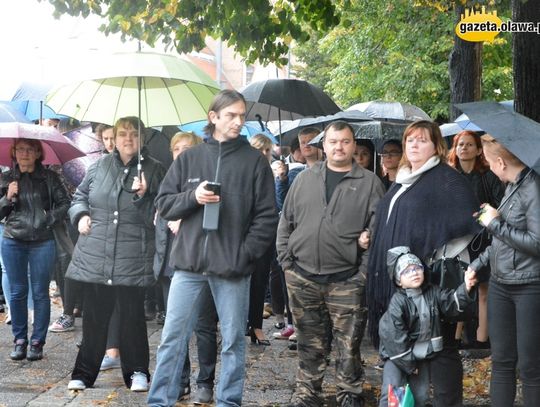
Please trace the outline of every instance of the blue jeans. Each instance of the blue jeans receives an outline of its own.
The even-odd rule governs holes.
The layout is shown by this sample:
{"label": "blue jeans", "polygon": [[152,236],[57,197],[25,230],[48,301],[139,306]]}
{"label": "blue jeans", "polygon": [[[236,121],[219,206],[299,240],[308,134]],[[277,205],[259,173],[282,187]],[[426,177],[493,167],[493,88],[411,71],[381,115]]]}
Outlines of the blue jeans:
{"label": "blue jeans", "polygon": [[161,343],[158,349],[156,368],[148,397],[148,404],[152,406],[174,406],[179,393],[180,376],[186,355],[187,345],[198,317],[200,305],[199,299],[204,286],[209,285],[219,318],[222,338],[221,369],[217,392],[217,406],[241,406],[245,374],[245,326],[247,318],[249,299],[250,277],[230,279],[182,271],[176,271],[173,277],[168,298],[166,319],[162,334]]}
{"label": "blue jeans", "polygon": [[[2,271],[2,278],[1,282],[2,288],[7,306],[9,309],[10,299],[11,298],[10,291],[10,287],[4,263],[2,257],[0,250],[0,264]],[[33,304],[32,295],[28,295],[28,309],[32,311],[34,307]],[[3,238],[4,225],[0,223],[0,249]],[[28,271],[28,278],[30,282],[30,274]]]}
{"label": "blue jeans", "polygon": [[40,242],[26,242],[4,237],[1,248],[3,261],[5,266],[10,285],[10,309],[12,321],[12,330],[15,340],[22,339],[27,341],[28,333],[28,310],[27,306],[29,285],[28,278],[28,268],[30,271],[31,289],[34,302],[34,321],[31,341],[44,344],[50,319],[50,307],[49,292],[50,274],[55,261],[56,249],[54,239]]}

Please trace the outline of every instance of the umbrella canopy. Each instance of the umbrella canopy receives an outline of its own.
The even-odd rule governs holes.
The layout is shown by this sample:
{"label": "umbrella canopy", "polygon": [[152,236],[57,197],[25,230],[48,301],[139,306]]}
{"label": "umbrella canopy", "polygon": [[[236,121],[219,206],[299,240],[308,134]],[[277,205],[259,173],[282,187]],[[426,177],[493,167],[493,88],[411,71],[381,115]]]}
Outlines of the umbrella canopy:
{"label": "umbrella canopy", "polygon": [[408,103],[381,101],[378,100],[355,104],[346,110],[358,110],[365,113],[374,119],[396,121],[400,121],[411,122],[419,120],[431,120],[428,114],[418,107]]}
{"label": "umbrella canopy", "polygon": [[44,102],[48,92],[52,89],[52,84],[35,82],[22,82],[16,91],[9,103],[15,108],[22,112],[30,121],[38,121],[41,119],[61,119],[67,116],[56,114],[51,108],[44,104]]}
{"label": "umbrella canopy", "polygon": [[[466,129],[464,129],[456,122],[452,122],[450,123],[446,123],[439,126],[443,137],[450,137],[455,135]],[[476,130],[474,131],[478,131],[480,130]]]}
{"label": "umbrella canopy", "polygon": [[314,118],[303,118],[292,121],[282,126],[281,133],[282,145],[289,145],[293,139],[297,136],[300,130],[307,127],[317,127],[322,130],[328,124],[334,121],[340,120],[348,122],[372,121],[373,119],[362,112],[354,110],[348,111],[341,111],[335,114],[316,117]]}
{"label": "umbrella canopy", "polygon": [[4,123],[5,122],[16,122],[27,123],[31,121],[21,112],[12,106],[11,106],[9,102],[0,102],[0,122]]}
{"label": "umbrella canopy", "polygon": [[[385,140],[393,139],[397,140],[401,140],[405,129],[408,125],[407,123],[398,123],[374,121],[365,121],[367,122],[350,123],[355,132],[354,137],[357,139],[367,139],[372,140],[377,148]],[[321,132],[318,136],[311,140],[309,144],[322,148],[322,139],[325,133]]]}
{"label": "umbrella canopy", "polygon": [[524,163],[540,175],[540,156],[537,151],[540,151],[540,123],[519,114],[496,102],[483,101],[470,103],[456,104],[455,106],[466,114],[472,122],[482,130],[488,133],[496,139]]}
{"label": "umbrella canopy", "polygon": [[90,121],[114,125],[117,119],[128,116],[139,116],[139,101],[140,103],[140,118],[146,126],[178,125],[207,118],[207,110],[213,98],[220,90],[218,84],[192,63],[174,56],[155,53],[136,52],[114,54],[104,58],[86,74],[84,80],[54,89],[47,95],[47,104],[58,113],[64,114],[82,121]]}
{"label": "umbrella canopy", "polygon": [[102,156],[104,148],[103,143],[94,135],[91,124],[87,124],[79,128],[63,133],[65,137],[72,141],[81,150],[86,154],[84,157],[77,158],[66,163],[62,167],[65,178],[69,182],[74,186],[78,186],[84,177],[89,166]]}
{"label": "umbrella canopy", "polygon": [[41,141],[45,157],[42,164],[62,164],[76,158],[85,156],[85,153],[80,150],[75,144],[61,134],[53,127],[48,127],[22,123],[17,123],[0,123],[0,165],[12,166],[12,158],[10,154],[10,147],[16,139],[32,139]]}
{"label": "umbrella canopy", "polygon": [[241,92],[248,103],[246,115],[246,120],[258,120],[258,115],[265,122],[273,120],[294,120],[306,116],[317,116],[333,114],[341,110],[326,93],[319,88],[304,80],[292,79],[270,79],[263,81],[255,82],[245,87]]}
{"label": "umbrella canopy", "polygon": [[[272,133],[266,128],[263,130],[261,130],[261,126],[258,122],[254,121],[250,121],[245,123],[241,130],[240,135],[244,136],[248,138],[248,140],[253,136],[260,133],[264,135],[270,139],[274,145],[278,143],[278,142]],[[189,123],[179,126],[182,131],[193,132],[197,135],[203,138],[207,138],[207,136],[203,130],[208,123],[207,119],[195,122]]]}
{"label": "umbrella canopy", "polygon": [[[462,130],[466,130],[478,132],[483,131],[483,130],[472,122],[466,114],[462,114],[456,118],[455,121],[460,127],[460,129],[458,132]],[[503,101],[498,103],[510,111],[513,111],[513,100],[509,100],[507,101]],[[442,126],[441,129],[442,131]]]}

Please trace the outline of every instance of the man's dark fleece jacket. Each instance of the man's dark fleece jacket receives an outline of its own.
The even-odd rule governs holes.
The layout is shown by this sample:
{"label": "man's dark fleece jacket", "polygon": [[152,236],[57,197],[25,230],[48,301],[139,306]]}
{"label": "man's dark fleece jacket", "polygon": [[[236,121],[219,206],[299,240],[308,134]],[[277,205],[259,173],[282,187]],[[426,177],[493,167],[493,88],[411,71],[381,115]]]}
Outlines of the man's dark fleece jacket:
{"label": "man's dark fleece jacket", "polygon": [[[164,179],[155,202],[159,213],[165,220],[175,220],[182,219],[179,232],[173,243],[170,258],[170,266],[175,269],[229,278],[250,275],[254,269],[253,261],[263,255],[272,242],[276,231],[278,218],[275,206],[274,183],[271,168],[266,158],[257,150],[251,147],[243,137],[219,143],[213,138],[184,152],[173,162]],[[195,189],[204,180],[221,182],[221,204],[218,231],[205,232],[202,227],[204,206],[196,202]]]}

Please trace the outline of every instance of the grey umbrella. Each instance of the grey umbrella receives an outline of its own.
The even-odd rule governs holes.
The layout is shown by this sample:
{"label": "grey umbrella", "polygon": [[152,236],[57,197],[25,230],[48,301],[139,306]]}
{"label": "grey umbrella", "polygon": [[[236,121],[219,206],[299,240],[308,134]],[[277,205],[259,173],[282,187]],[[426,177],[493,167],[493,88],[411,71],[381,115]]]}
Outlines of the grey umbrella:
{"label": "grey umbrella", "polygon": [[[374,121],[364,121],[366,122],[350,123],[355,132],[354,137],[357,139],[368,139],[373,141],[376,146],[382,143],[382,140],[387,140],[392,139],[401,140],[404,131],[408,124],[409,123],[398,123]],[[322,148],[322,139],[325,133],[321,132],[318,136],[311,140],[309,144]]]}
{"label": "grey umbrella", "polygon": [[345,110],[358,110],[363,112],[374,119],[382,119],[392,121],[412,122],[419,120],[431,120],[428,114],[418,107],[408,103],[383,101],[378,100],[355,104]]}
{"label": "grey umbrella", "polygon": [[475,125],[496,139],[521,160],[525,164],[540,175],[540,156],[538,152],[540,151],[540,123],[539,123],[513,111],[496,102],[483,101],[454,105],[459,109],[464,112]]}
{"label": "grey umbrella", "polygon": [[283,125],[281,131],[282,145],[289,145],[294,137],[296,137],[302,128],[311,127],[316,127],[323,130],[326,125],[334,121],[340,120],[353,123],[356,122],[363,122],[372,121],[374,120],[364,113],[359,111],[352,110],[350,111],[341,111],[335,114],[311,118],[309,117],[298,119]]}

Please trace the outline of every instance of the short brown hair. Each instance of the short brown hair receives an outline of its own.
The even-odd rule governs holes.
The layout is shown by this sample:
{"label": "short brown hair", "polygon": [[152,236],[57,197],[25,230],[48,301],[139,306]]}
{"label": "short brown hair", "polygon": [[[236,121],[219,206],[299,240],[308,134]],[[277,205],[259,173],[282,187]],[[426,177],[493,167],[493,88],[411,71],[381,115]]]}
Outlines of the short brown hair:
{"label": "short brown hair", "polygon": [[102,134],[105,131],[109,129],[113,129],[113,134],[114,132],[114,127],[106,124],[99,124],[96,126],[95,133],[96,137],[101,141],[103,141]]}
{"label": "short brown hair", "polygon": [[40,141],[39,140],[31,139],[19,138],[21,139],[16,139],[13,143],[10,150],[11,157],[15,162],[16,158],[15,149],[18,144],[23,143],[28,144],[28,145],[36,150],[36,152],[40,153],[39,157],[35,160],[41,163],[45,158],[45,153],[43,149],[43,147]]}
{"label": "short brown hair", "polygon": [[139,130],[139,122],[141,127],[140,129],[141,139],[139,142],[141,146],[145,143],[144,142],[145,126],[142,120],[135,116],[127,116],[129,117],[124,117],[117,120],[113,128],[113,132],[114,138],[116,141],[117,132],[120,127],[126,127],[126,125],[131,125],[135,130]]}
{"label": "short brown hair", "polygon": [[[419,120],[421,121],[416,121],[408,125],[404,132],[402,140],[402,145],[405,146],[407,138],[415,131],[419,129],[425,129],[435,147],[436,153],[435,155],[444,163],[447,159],[447,146],[442,136],[439,126],[434,122],[427,120]],[[407,157],[405,152],[402,156],[400,163],[400,167],[406,167],[411,168],[411,165]]]}

